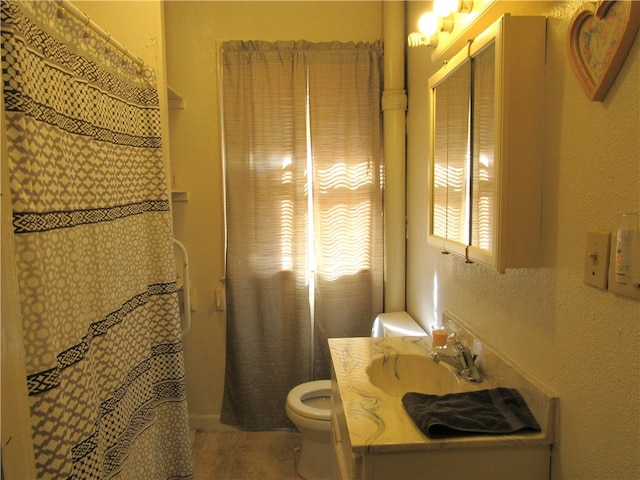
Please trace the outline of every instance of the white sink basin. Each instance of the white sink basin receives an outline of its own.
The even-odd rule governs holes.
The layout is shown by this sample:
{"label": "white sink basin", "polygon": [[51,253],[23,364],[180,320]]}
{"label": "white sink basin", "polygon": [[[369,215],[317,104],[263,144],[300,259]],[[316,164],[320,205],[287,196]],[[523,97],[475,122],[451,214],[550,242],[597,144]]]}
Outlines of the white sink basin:
{"label": "white sink basin", "polygon": [[371,383],[388,394],[394,396],[401,396],[407,392],[415,392],[439,395],[460,391],[459,378],[453,371],[441,364],[437,364],[429,357],[423,355],[409,354],[394,354],[373,359],[366,371]]}

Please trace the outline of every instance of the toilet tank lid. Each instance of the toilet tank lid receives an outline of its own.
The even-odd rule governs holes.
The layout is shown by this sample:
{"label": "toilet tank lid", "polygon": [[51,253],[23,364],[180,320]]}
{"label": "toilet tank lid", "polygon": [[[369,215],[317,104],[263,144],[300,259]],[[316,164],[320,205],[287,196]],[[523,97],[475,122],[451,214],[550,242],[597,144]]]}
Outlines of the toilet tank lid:
{"label": "toilet tank lid", "polygon": [[392,312],[379,314],[374,321],[372,329],[371,336],[376,338],[386,336],[424,336],[428,334],[422,328],[408,313],[404,312]]}

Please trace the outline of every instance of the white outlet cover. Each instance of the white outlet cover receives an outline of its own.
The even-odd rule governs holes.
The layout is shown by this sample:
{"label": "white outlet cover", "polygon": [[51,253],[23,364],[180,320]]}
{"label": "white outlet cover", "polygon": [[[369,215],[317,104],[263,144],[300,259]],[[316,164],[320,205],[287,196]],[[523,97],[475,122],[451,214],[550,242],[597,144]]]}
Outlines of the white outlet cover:
{"label": "white outlet cover", "polygon": [[584,282],[591,286],[605,290],[607,289],[608,283],[610,244],[610,232],[606,231],[588,231],[585,250],[584,265]]}

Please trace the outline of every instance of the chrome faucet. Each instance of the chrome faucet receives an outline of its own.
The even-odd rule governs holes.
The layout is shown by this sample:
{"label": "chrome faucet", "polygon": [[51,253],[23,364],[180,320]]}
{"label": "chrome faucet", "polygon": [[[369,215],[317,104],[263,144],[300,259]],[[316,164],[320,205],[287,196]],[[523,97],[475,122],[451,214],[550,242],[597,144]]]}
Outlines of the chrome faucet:
{"label": "chrome faucet", "polygon": [[[447,344],[443,351],[438,351],[434,350],[431,354],[431,357],[436,364],[442,361],[454,367],[459,375],[464,379],[470,382],[482,382],[482,376],[475,364],[476,355],[472,354],[470,348],[457,337],[456,333],[452,333],[448,338]],[[456,353],[449,353],[451,348]]]}

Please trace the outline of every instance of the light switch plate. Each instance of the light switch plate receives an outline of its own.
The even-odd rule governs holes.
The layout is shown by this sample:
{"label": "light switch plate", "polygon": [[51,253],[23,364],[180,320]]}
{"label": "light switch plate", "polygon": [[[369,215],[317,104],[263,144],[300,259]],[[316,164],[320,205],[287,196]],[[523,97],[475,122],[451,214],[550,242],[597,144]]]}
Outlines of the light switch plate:
{"label": "light switch plate", "polygon": [[630,284],[628,285],[619,284],[616,282],[615,269],[616,241],[616,233],[611,233],[610,263],[608,285],[609,290],[617,294],[626,296],[640,300],[640,288]]}
{"label": "light switch plate", "polygon": [[604,231],[588,231],[585,251],[584,264],[584,282],[589,285],[605,290],[607,289],[610,257],[610,232]]}

